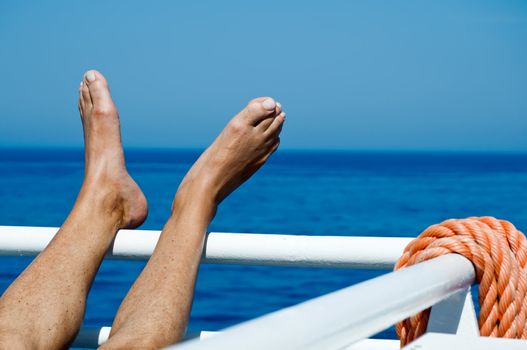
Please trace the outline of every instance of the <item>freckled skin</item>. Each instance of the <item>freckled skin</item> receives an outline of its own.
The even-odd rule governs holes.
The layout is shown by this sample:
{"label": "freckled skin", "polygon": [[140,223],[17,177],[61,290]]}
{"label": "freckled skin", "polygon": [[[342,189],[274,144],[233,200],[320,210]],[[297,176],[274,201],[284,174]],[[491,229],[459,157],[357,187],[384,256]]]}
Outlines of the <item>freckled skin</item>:
{"label": "freckled skin", "polygon": [[79,109],[84,130],[85,152],[85,177],[73,209],[60,229],[46,248],[11,285],[5,292],[0,300],[0,348],[51,349],[64,348],[75,336],[83,320],[87,293],[106,251],[120,228],[134,228],[143,222],[147,214],[147,202],[141,191],[126,170],[121,143],[118,113],[108,91],[106,80],[99,72],[90,71],[85,74],[79,90]]}
{"label": "freckled skin", "polygon": [[259,169],[279,145],[279,137],[285,116],[280,105],[269,98],[259,98],[252,101],[236,116],[232,119],[211,146],[205,151],[188,172],[180,185],[172,205],[172,214],[165,226],[152,256],[121,305],[112,326],[110,338],[100,349],[157,349],[175,343],[183,337],[188,321],[199,262],[201,257],[206,229],[213,217],[220,202]]}
{"label": "freckled skin", "polygon": [[[122,148],[118,113],[111,97],[106,80],[98,71],[87,71],[79,88],[79,108],[84,131],[85,153],[85,178],[74,206],[61,228],[46,248],[7,289],[0,299],[0,349],[65,349],[74,338],[83,320],[87,294],[102,260],[118,230],[122,228],[135,228],[145,220],[147,213],[147,202],[142,192],[127,172]],[[106,349],[157,349],[182,339],[188,321],[197,271],[202,251],[205,232],[221,201],[257,171],[278,147],[280,133],[285,117],[280,105],[270,98],[259,98],[252,101],[236,116],[232,119],[214,142],[201,156],[189,171],[180,185],[172,205],[172,214],[165,226],[152,257],[122,303],[116,316],[109,341],[100,348]]]}

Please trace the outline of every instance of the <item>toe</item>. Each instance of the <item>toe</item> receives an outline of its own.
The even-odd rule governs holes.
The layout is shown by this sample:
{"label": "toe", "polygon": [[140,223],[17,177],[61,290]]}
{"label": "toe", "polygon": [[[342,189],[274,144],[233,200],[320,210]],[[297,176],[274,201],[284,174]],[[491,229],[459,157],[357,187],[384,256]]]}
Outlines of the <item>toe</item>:
{"label": "toe", "polygon": [[267,136],[273,137],[277,137],[278,135],[281,131],[283,124],[285,120],[285,112],[283,112],[275,118],[274,119],[270,125],[264,133]]}
{"label": "toe", "polygon": [[256,128],[258,130],[261,132],[265,132],[271,125],[275,119],[275,117],[281,114],[282,112],[282,106],[277,100],[276,103],[275,112],[266,118],[260,121]]}
{"label": "toe", "polygon": [[84,77],[84,81],[87,85],[91,85],[89,84],[96,81],[100,81],[107,85],[107,81],[105,77],[101,73],[96,70],[89,70],[85,72]]}
{"label": "toe", "polygon": [[256,130],[263,133],[268,129],[276,118],[273,116],[266,118],[259,123],[256,127]]}
{"label": "toe", "polygon": [[277,150],[280,145],[280,137],[278,137],[273,145],[271,149],[270,154],[273,154]]}
{"label": "toe", "polygon": [[83,82],[81,82],[79,92],[80,90],[79,103],[79,104],[82,109],[82,111],[85,111],[92,108],[92,102],[89,90],[87,85]]}
{"label": "toe", "polygon": [[280,139],[279,137],[270,142],[267,146],[269,150],[266,154],[261,161],[263,163],[267,161],[272,154],[276,152],[280,145]]}
{"label": "toe", "polygon": [[256,125],[263,120],[275,113],[276,106],[276,102],[272,98],[266,97],[261,97],[263,98],[258,98],[251,101],[237,117],[242,118],[248,122],[252,125]]}
{"label": "toe", "polygon": [[108,108],[112,108],[113,104],[106,80],[102,74],[93,70],[91,70],[85,73],[84,84],[87,85],[91,99],[94,108],[99,108],[104,110]]}

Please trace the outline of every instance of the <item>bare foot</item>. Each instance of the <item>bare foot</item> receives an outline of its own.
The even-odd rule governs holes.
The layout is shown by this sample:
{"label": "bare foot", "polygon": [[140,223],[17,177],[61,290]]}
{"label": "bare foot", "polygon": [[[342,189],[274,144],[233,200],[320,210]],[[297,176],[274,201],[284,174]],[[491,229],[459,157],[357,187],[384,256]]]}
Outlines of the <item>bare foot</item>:
{"label": "bare foot", "polygon": [[79,108],[84,129],[85,153],[85,179],[81,193],[93,193],[104,196],[104,201],[118,217],[118,228],[134,228],[142,224],[147,215],[147,202],[142,192],[136,183],[129,175],[126,169],[120,134],[119,116],[110,94],[106,79],[97,71],[91,70],[86,72],[80,85]]}
{"label": "bare foot", "polygon": [[255,173],[278,147],[280,143],[279,137],[285,118],[285,114],[282,110],[280,104],[268,97],[262,97],[253,100],[229,122],[222,132],[212,144],[200,157],[192,167],[183,180],[177,193],[182,195],[189,190],[194,197],[197,193],[213,200],[216,206],[227,196]]}

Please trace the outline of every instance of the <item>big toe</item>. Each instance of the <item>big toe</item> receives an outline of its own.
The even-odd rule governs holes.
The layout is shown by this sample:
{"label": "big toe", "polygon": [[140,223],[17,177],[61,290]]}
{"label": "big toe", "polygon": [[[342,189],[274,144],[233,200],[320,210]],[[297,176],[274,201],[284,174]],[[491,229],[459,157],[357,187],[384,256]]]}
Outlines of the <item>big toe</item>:
{"label": "big toe", "polygon": [[253,100],[246,106],[240,115],[240,117],[246,119],[250,124],[255,125],[272,115],[276,112],[277,104],[273,98],[267,97],[261,97]]}
{"label": "big toe", "polygon": [[91,97],[94,108],[105,108],[113,106],[113,104],[109,90],[107,82],[104,76],[99,72],[95,70],[88,70],[84,75],[84,82],[88,87]]}

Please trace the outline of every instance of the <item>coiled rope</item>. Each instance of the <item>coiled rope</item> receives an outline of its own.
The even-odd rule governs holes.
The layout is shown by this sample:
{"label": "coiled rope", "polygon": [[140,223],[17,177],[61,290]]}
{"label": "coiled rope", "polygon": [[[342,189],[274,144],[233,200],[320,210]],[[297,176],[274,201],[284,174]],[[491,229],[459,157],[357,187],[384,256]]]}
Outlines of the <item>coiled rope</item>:
{"label": "coiled rope", "polygon": [[[475,268],[477,282],[479,283],[479,298],[480,310],[479,321],[480,335],[484,336],[527,339],[527,326],[526,322],[527,312],[527,239],[511,222],[490,217],[471,217],[466,219],[452,219],[429,227],[407,246],[395,266],[396,270],[446,254],[457,253],[472,261]],[[430,308],[396,324],[396,330],[402,346],[423,334],[426,330]]]}

